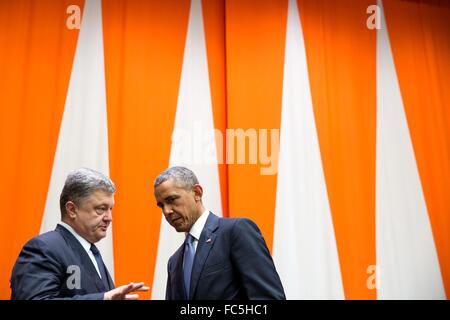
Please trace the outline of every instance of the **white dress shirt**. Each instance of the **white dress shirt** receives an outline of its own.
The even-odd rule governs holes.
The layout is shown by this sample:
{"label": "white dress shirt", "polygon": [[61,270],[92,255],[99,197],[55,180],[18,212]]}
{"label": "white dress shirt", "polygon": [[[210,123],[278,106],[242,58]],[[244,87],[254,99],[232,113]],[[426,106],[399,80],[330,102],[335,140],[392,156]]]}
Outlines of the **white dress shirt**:
{"label": "white dress shirt", "polygon": [[193,237],[194,239],[193,243],[194,245],[195,250],[196,250],[201,233],[206,223],[209,214],[209,210],[206,209],[197,220],[191,228],[189,232]]}
{"label": "white dress shirt", "polygon": [[91,250],[90,251],[91,243],[89,242],[78,234],[71,226],[61,221],[58,224],[60,225],[72,233],[72,234],[79,242],[83,248],[84,248],[95,267],[100,278],[101,278],[101,276],[97,262]]}

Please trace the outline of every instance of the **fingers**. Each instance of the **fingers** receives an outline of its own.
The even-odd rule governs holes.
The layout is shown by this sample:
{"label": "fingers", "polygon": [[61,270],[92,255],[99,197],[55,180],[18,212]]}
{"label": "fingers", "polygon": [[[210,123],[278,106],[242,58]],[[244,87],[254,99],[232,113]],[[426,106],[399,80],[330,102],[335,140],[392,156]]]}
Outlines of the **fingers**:
{"label": "fingers", "polygon": [[136,283],[131,282],[126,288],[126,292],[125,293],[131,292],[135,291],[144,286],[144,282]]}
{"label": "fingers", "polygon": [[149,287],[147,286],[143,286],[143,287],[137,290],[134,291],[138,291],[141,292],[145,292],[149,291]]}
{"label": "fingers", "polygon": [[107,300],[114,299],[112,300],[120,299],[131,300],[135,300],[139,299],[139,295],[137,294],[128,294],[131,292],[144,292],[149,291],[149,287],[144,285],[144,282],[134,283],[132,282],[127,285],[123,285],[110,291],[105,293],[104,299]]}
{"label": "fingers", "polygon": [[132,292],[138,291],[140,292],[144,292],[149,290],[149,286],[145,286],[144,282],[136,283],[131,282],[131,283],[125,286],[124,287],[122,293],[125,294]]}

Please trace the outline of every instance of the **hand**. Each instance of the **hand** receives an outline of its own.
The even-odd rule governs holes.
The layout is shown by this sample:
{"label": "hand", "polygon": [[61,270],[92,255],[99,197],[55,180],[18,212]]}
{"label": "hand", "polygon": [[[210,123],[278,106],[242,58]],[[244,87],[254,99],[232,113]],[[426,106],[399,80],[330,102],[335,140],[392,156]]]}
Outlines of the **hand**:
{"label": "hand", "polygon": [[105,292],[104,296],[104,300],[136,300],[140,297],[139,296],[138,294],[129,294],[127,293],[134,292],[138,292],[136,291],[144,292],[149,290],[149,287],[145,286],[144,287],[144,282],[136,283],[131,282],[130,284],[121,286],[107,292]]}

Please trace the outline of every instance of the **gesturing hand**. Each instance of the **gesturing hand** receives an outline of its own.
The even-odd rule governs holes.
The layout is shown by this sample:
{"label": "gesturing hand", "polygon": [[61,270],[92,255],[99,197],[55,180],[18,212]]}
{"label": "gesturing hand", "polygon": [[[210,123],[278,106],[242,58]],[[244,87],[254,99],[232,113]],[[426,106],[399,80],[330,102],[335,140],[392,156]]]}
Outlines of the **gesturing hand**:
{"label": "gesturing hand", "polygon": [[130,294],[128,293],[135,292],[144,292],[149,290],[149,287],[145,286],[144,287],[144,282],[136,283],[131,282],[130,284],[121,286],[107,292],[105,292],[104,296],[104,300],[136,300],[140,297],[139,296],[138,294]]}

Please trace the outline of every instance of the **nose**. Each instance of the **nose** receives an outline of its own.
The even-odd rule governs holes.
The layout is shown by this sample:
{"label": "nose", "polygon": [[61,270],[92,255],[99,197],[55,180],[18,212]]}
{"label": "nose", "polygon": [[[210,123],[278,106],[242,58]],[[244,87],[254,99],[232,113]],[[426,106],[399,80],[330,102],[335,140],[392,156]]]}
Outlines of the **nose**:
{"label": "nose", "polygon": [[111,222],[112,220],[112,210],[111,208],[107,210],[103,218],[103,220]]}
{"label": "nose", "polygon": [[173,212],[171,206],[170,206],[166,204],[165,204],[162,209],[164,216],[167,216]]}

